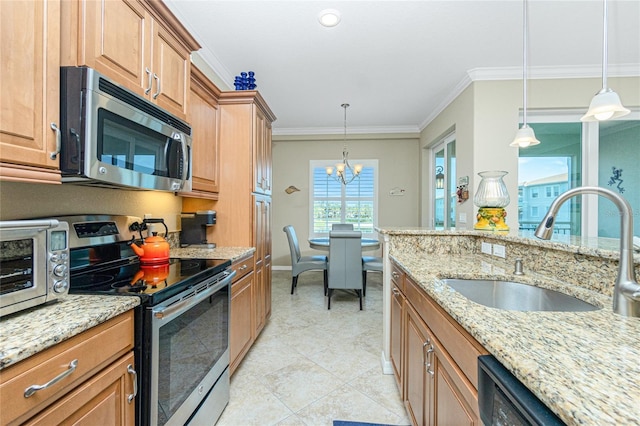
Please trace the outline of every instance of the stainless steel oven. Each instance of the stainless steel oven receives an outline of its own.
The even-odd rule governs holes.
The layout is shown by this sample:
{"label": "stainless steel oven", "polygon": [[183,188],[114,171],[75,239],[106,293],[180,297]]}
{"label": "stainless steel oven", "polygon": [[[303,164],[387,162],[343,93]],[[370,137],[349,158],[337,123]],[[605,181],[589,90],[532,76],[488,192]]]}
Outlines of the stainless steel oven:
{"label": "stainless steel oven", "polygon": [[228,325],[232,274],[223,272],[167,300],[156,306],[146,308],[147,321],[151,326],[150,358],[151,372],[150,424],[155,425],[213,424],[222,412],[228,400],[229,388],[229,344]]}
{"label": "stainless steel oven", "polygon": [[231,282],[235,272],[231,270],[231,260],[171,258],[165,263],[141,264],[130,246],[142,219],[130,216],[92,215],[57,218],[68,223],[70,247],[70,293],[99,294],[112,296],[131,295],[140,297],[141,303],[135,314],[135,367],[138,372],[138,394],[136,398],[137,424],[143,426],[200,424],[213,425],[229,401],[229,318]]}

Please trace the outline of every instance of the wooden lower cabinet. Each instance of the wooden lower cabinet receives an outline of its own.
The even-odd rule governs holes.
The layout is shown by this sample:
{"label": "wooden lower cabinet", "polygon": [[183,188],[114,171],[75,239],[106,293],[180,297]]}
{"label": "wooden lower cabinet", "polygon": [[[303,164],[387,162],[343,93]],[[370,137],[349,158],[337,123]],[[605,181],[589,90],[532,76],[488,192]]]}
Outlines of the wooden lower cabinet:
{"label": "wooden lower cabinet", "polygon": [[133,379],[128,367],[134,365],[133,353],[131,353],[100,372],[54,405],[26,423],[26,425],[39,425],[43,426],[67,424],[92,426],[97,425],[135,425],[134,401],[128,402],[128,395],[132,394],[131,385]]}
{"label": "wooden lower cabinet", "polygon": [[[124,426],[135,425],[135,382],[136,378],[133,352],[134,336],[133,311],[129,311],[0,371],[0,425],[32,424],[37,425],[71,424],[80,425],[94,425],[98,424]],[[33,385],[41,385],[61,376],[60,380],[26,397],[25,390]]]}
{"label": "wooden lower cabinet", "polygon": [[255,339],[253,314],[255,278],[254,267],[254,255],[248,258],[234,262],[232,267],[236,272],[236,276],[232,284],[231,293],[230,322],[229,344],[230,350],[230,374],[233,374],[252,345]]}
{"label": "wooden lower cabinet", "polygon": [[392,293],[391,297],[390,322],[390,350],[390,358],[397,385],[402,397],[404,397],[404,383],[401,369],[404,341],[404,313],[405,297],[403,291],[403,286],[404,274],[396,268],[392,266],[391,281]]}
{"label": "wooden lower cabinet", "polygon": [[392,262],[391,329],[391,359],[398,385],[409,416],[413,425],[481,425],[477,397],[477,357],[488,352],[464,330],[403,271]]}
{"label": "wooden lower cabinet", "polygon": [[431,415],[430,410],[432,405],[431,401],[433,396],[432,383],[428,373],[427,356],[428,345],[431,343],[428,329],[411,306],[407,305],[405,309],[405,333],[404,337],[405,345],[404,374],[405,398],[405,406],[413,425],[431,425]]}

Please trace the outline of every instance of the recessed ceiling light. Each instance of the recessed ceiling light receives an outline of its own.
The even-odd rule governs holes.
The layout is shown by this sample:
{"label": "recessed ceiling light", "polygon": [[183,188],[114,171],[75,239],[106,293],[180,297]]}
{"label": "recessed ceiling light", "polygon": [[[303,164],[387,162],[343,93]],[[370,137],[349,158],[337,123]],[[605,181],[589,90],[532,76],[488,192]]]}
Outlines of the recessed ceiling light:
{"label": "recessed ceiling light", "polygon": [[338,25],[341,19],[341,15],[339,11],[334,9],[327,9],[320,12],[318,16],[319,21],[323,26],[328,27],[333,27]]}

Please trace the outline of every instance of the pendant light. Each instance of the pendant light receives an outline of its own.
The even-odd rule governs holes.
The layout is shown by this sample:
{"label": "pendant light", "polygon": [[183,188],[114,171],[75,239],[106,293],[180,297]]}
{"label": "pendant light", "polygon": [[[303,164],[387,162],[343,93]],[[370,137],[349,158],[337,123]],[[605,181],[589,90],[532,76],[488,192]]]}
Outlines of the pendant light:
{"label": "pendant light", "polygon": [[528,30],[527,17],[527,0],[523,0],[523,5],[523,124],[516,134],[515,138],[509,146],[523,148],[539,144],[541,142],[536,139],[534,131],[527,123],[527,43]]}
{"label": "pendant light", "polygon": [[337,181],[344,185],[348,184],[358,177],[359,177],[364,165],[358,164],[351,166],[348,159],[347,138],[347,124],[346,111],[349,106],[348,102],[340,105],[344,110],[344,140],[342,158],[342,162],[335,165],[336,174],[333,176],[334,167],[330,166],[325,167],[327,175],[332,177]]}
{"label": "pendant light", "polygon": [[629,114],[631,111],[623,106],[617,93],[607,87],[607,64],[608,60],[607,13],[607,0],[604,0],[603,23],[603,54],[602,77],[602,88],[592,99],[587,113],[581,119],[581,121],[602,121],[620,117]]}

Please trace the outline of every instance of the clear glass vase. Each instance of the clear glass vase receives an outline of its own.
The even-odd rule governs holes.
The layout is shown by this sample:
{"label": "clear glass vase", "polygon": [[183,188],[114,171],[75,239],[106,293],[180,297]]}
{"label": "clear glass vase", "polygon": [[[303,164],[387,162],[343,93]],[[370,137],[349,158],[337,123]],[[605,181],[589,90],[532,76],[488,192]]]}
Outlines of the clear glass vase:
{"label": "clear glass vase", "polygon": [[487,207],[496,208],[500,208],[505,207],[509,204],[510,200],[503,177],[509,173],[505,171],[484,171],[477,174],[482,178],[474,198],[474,204],[478,207],[483,208]]}

